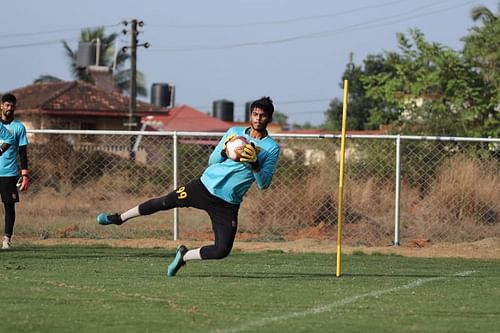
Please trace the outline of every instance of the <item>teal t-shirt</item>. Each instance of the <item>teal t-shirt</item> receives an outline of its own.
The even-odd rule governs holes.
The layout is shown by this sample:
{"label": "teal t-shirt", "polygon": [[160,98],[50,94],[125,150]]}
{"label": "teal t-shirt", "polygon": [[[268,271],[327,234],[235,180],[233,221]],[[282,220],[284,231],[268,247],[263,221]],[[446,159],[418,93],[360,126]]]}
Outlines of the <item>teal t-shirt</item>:
{"label": "teal t-shirt", "polygon": [[[276,166],[280,151],[279,145],[268,135],[262,139],[255,139],[246,134],[246,127],[232,127],[227,131],[219,142],[209,158],[209,165],[201,177],[202,182],[211,194],[233,204],[239,204],[254,181],[259,189],[265,189],[269,187],[276,168]],[[222,157],[221,152],[223,148],[224,142],[228,136],[233,134],[239,136],[244,136],[250,141],[260,148],[257,158],[260,168],[259,172],[253,172],[249,164],[235,161]]]}
{"label": "teal t-shirt", "polygon": [[[27,145],[28,143],[25,126],[20,122],[18,120],[14,119],[11,123],[7,124],[3,124],[0,128],[0,144],[4,142],[10,143],[11,145],[0,157],[0,176],[4,177],[19,176],[19,167],[17,163],[17,155],[18,147]],[[2,128],[6,129],[9,133],[9,135],[5,135],[5,133],[2,133]]]}

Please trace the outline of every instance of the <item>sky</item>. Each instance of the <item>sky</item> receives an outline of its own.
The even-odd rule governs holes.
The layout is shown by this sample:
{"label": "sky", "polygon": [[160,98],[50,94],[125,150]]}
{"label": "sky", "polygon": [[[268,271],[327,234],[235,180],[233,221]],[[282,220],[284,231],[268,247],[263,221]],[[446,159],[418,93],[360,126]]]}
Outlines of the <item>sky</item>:
{"label": "sky", "polygon": [[[417,28],[423,32],[427,41],[439,43],[458,51],[462,49],[462,39],[475,24],[469,15],[473,7],[483,5],[496,13],[499,0],[466,1],[462,0],[355,0],[345,1],[323,0],[185,0],[181,1],[159,0],[88,0],[79,2],[63,0],[17,0],[2,3],[2,14],[0,36],[0,93],[29,85],[41,75],[52,75],[65,80],[73,80],[61,41],[66,40],[73,50],[77,49],[81,28],[104,26],[107,34],[124,30],[122,22],[134,19],[145,22],[139,33],[139,43],[150,42],[151,48],[137,48],[137,69],[145,74],[148,91],[153,83],[169,83],[175,85],[175,105],[188,105],[211,114],[214,101],[225,99],[235,103],[234,120],[244,120],[244,104],[263,96],[271,96],[277,110],[287,115],[289,124],[306,124],[319,125],[325,121],[325,112],[333,98],[342,98],[341,78],[352,52],[355,64],[361,64],[368,55],[397,50],[396,32],[408,34],[410,29]],[[130,45],[130,35],[119,34],[118,47]],[[139,99],[149,101],[148,97]]]}

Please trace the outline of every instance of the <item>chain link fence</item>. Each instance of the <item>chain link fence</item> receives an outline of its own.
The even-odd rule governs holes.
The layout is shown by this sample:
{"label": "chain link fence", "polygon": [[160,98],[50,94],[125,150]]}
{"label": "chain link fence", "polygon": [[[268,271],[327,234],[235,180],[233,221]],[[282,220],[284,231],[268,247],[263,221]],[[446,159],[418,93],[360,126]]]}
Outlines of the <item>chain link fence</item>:
{"label": "chain link fence", "polygon": [[[29,191],[22,195],[17,211],[16,234],[31,237],[141,238],[186,239],[208,240],[212,237],[210,222],[205,212],[189,208],[159,213],[132,220],[121,226],[100,227],[94,217],[100,212],[122,212],[148,199],[166,194],[176,187],[200,176],[207,165],[208,157],[223,133],[123,132],[29,130],[31,182]],[[394,136],[371,136],[353,135],[346,138],[343,216],[343,244],[373,246],[409,242],[416,239],[428,239],[434,242],[460,242],[500,236],[500,139],[434,138]],[[336,240],[340,149],[339,135],[273,135],[281,147],[281,154],[271,187],[261,192],[253,185],[241,206],[237,239],[253,241],[285,241],[308,238]]]}

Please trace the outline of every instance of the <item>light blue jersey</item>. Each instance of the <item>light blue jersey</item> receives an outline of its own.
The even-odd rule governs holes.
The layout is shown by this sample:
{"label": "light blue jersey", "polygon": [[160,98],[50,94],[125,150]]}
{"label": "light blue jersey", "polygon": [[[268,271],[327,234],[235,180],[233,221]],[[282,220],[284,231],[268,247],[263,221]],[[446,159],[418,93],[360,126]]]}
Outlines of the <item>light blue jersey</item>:
{"label": "light blue jersey", "polygon": [[[0,157],[0,177],[4,177],[19,176],[19,168],[17,162],[17,157],[18,147],[27,145],[28,143],[25,126],[20,122],[18,120],[14,119],[11,123],[7,124],[1,124],[0,129],[0,144],[4,142],[8,143],[11,145]],[[4,136],[3,129],[5,129],[8,133],[8,135]]]}
{"label": "light blue jersey", "polygon": [[[275,171],[280,149],[277,143],[268,135],[262,139],[255,139],[246,134],[246,127],[231,127],[224,135],[210,156],[209,161],[209,166],[205,171],[201,177],[202,182],[211,194],[233,204],[240,204],[244,196],[254,181],[260,189],[268,189]],[[257,155],[257,161],[260,167],[259,172],[253,172],[249,164],[235,161],[228,158],[224,158],[221,154],[225,140],[229,135],[243,136],[260,148],[260,152]]]}

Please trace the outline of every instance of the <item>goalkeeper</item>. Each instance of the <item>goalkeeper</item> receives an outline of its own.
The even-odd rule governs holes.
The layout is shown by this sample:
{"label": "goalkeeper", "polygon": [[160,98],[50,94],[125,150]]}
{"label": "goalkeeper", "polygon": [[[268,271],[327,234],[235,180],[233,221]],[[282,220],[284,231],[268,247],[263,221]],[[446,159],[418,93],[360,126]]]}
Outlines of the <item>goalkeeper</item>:
{"label": "goalkeeper", "polygon": [[[204,246],[189,250],[184,244],[178,247],[174,258],[167,269],[167,276],[175,276],[177,272],[187,261],[196,260],[221,259],[229,255],[233,245],[237,229],[239,208],[245,194],[254,181],[261,190],[269,187],[274,174],[280,150],[279,145],[268,135],[267,126],[272,120],[274,109],[272,100],[268,97],[263,97],[250,104],[250,118],[251,122],[249,127],[232,127],[226,132],[209,157],[208,166],[200,178],[178,188],[167,195],[149,200],[122,213],[109,215],[101,212],[97,217],[98,223],[102,225],[114,224],[119,225],[132,218],[147,215],[177,207],[192,207],[205,210],[210,217],[215,238],[214,244]],[[246,145],[239,161],[234,161],[226,157],[225,147],[227,142],[234,136],[245,136],[250,143]]]}

